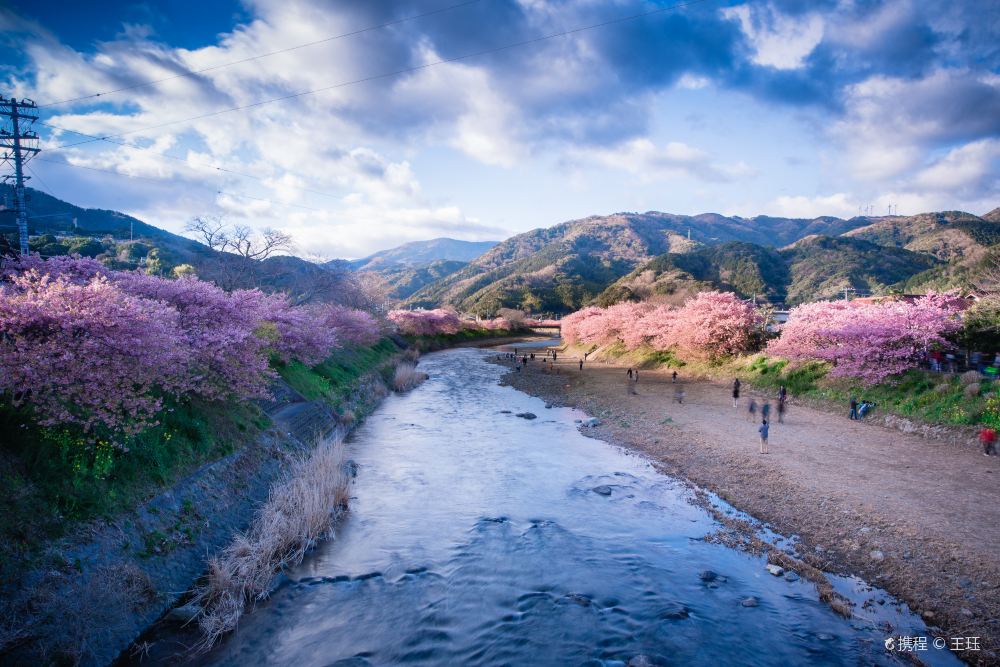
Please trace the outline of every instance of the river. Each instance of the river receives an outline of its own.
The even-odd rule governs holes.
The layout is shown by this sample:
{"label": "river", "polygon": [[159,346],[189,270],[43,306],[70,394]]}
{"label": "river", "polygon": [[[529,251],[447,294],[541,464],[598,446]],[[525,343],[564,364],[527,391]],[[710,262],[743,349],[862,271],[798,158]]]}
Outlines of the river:
{"label": "river", "polygon": [[[883,616],[844,620],[819,601],[813,584],[770,576],[762,558],[704,540],[719,525],[690,499],[693,492],[682,483],[657,472],[646,460],[581,434],[574,420],[586,417],[568,408],[546,409],[541,401],[497,382],[504,369],[485,360],[488,350],[457,349],[424,356],[419,365],[431,378],[409,394],[391,397],[350,436],[348,454],[358,465],[349,514],[334,539],[319,548],[264,602],[244,618],[238,631],[196,662],[205,665],[618,665],[641,653],[667,664],[714,665],[831,665],[900,664],[882,648],[887,633],[876,625],[890,619],[897,634],[928,634],[919,619],[889,603],[878,611]],[[843,588],[870,591],[862,582],[843,579]],[[719,576],[707,582],[701,573],[710,570]],[[950,662],[946,650],[933,662]],[[758,605],[745,607],[741,601],[753,597]],[[610,496],[593,491],[609,486]],[[515,414],[533,412],[533,421]]]}

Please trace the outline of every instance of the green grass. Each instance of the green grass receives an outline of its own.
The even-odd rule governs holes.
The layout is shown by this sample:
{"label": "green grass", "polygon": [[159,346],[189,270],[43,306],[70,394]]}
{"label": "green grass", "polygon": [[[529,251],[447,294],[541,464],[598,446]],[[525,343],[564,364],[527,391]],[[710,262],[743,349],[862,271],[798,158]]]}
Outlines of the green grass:
{"label": "green grass", "polygon": [[685,375],[727,379],[737,377],[753,386],[774,391],[784,384],[791,396],[801,396],[846,406],[852,397],[876,402],[878,412],[889,412],[920,421],[934,424],[1000,427],[1000,383],[994,387],[985,379],[980,381],[980,391],[967,393],[966,387],[958,377],[917,370],[912,370],[888,382],[867,388],[853,380],[828,378],[829,365],[824,362],[791,363],[783,359],[768,358],[763,353],[712,361],[679,359],[670,351],[639,350],[630,352],[621,345],[611,345],[602,350],[602,354],[610,358],[625,359],[639,367],[685,367]]}
{"label": "green grass", "polygon": [[[0,403],[0,530],[0,581],[5,581],[21,567],[31,563],[46,542],[66,533],[74,524],[100,517],[110,518],[150,498],[204,464],[219,459],[255,440],[271,421],[254,402],[168,401],[157,425],[128,440],[121,449],[100,440],[96,445],[78,429],[68,427],[40,428],[27,411]],[[319,365],[310,369],[297,362],[276,366],[279,373],[291,386],[311,400],[323,399],[335,406],[351,391],[354,381],[362,374],[382,364],[399,349],[386,338],[370,348],[341,349]],[[156,546],[165,547],[153,534],[142,547],[151,554]]]}
{"label": "green grass", "polygon": [[440,350],[464,342],[486,339],[525,335],[526,331],[492,330],[464,330],[454,334],[439,334],[431,336],[408,336],[404,337],[411,346],[423,351]]}
{"label": "green grass", "polygon": [[791,395],[809,397],[847,406],[852,397],[876,402],[878,411],[891,413],[934,424],[1000,427],[1000,395],[997,388],[984,379],[979,384],[979,392],[969,392],[959,377],[945,375],[919,370],[913,370],[882,384],[866,387],[854,380],[828,378],[829,365],[821,362],[790,364],[785,360],[771,359],[759,354],[727,361],[714,375],[737,376],[752,385],[776,390],[779,386],[785,385]]}
{"label": "green grass", "polygon": [[278,373],[290,386],[308,400],[322,400],[337,409],[343,400],[351,393],[355,381],[362,375],[382,365],[399,350],[391,340],[383,339],[372,347],[357,347],[340,349],[323,362],[311,368],[297,361],[284,364],[275,364]]}
{"label": "green grass", "polygon": [[0,405],[0,432],[10,435],[0,442],[0,577],[4,581],[19,559],[26,561],[46,541],[60,536],[75,523],[99,517],[108,518],[147,499],[204,463],[223,457],[256,436],[270,421],[254,404],[173,403],[161,414],[160,423],[128,441],[125,449],[90,443],[79,430],[68,428],[40,428],[25,411]]}

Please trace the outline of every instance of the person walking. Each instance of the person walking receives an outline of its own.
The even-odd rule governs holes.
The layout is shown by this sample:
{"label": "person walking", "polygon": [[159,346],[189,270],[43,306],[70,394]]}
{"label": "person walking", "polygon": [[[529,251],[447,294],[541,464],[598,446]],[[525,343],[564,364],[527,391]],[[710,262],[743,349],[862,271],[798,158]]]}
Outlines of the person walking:
{"label": "person walking", "polygon": [[579,370],[582,371],[583,369],[584,362],[583,359],[580,359],[579,362]]}
{"label": "person walking", "polygon": [[765,402],[761,407],[761,414],[763,420],[769,420],[771,407],[769,402]]}
{"label": "person walking", "polygon": [[639,378],[639,373],[638,369],[636,369],[633,374],[633,380],[636,384],[637,383]]}
{"label": "person walking", "polygon": [[676,370],[674,370],[671,375],[672,381],[675,384],[677,380],[678,374]]}
{"label": "person walking", "polygon": [[679,404],[683,404],[685,393],[682,387],[679,386],[675,388],[674,396],[674,400]]}
{"label": "person walking", "polygon": [[858,420],[858,402],[856,398],[852,396],[850,400],[850,408],[849,419],[854,420]]}
{"label": "person walking", "polygon": [[627,373],[627,377],[631,380],[633,376],[633,372],[632,368],[628,368]]}
{"label": "person walking", "polygon": [[787,398],[787,390],[785,385],[780,385],[778,392],[778,399],[779,403],[784,403]]}
{"label": "person walking", "polygon": [[748,405],[748,418],[750,422],[755,424],[756,418],[757,405],[755,399],[751,398]]}
{"label": "person walking", "polygon": [[760,454],[768,454],[768,441],[769,425],[767,420],[763,419],[761,424],[758,429],[760,440]]}
{"label": "person walking", "polygon": [[554,363],[557,359],[557,352],[555,351],[552,352],[552,357]]}
{"label": "person walking", "polygon": [[786,407],[785,401],[782,400],[778,402],[777,410],[778,418],[779,423],[784,423],[783,419]]}
{"label": "person walking", "polygon": [[983,446],[985,456],[995,455],[996,453],[995,444],[997,435],[995,430],[989,427],[981,429],[979,436],[980,441]]}
{"label": "person walking", "polygon": [[733,404],[734,408],[738,408],[738,401],[740,394],[740,389],[741,385],[740,381],[737,377],[734,381],[732,388],[732,392]]}

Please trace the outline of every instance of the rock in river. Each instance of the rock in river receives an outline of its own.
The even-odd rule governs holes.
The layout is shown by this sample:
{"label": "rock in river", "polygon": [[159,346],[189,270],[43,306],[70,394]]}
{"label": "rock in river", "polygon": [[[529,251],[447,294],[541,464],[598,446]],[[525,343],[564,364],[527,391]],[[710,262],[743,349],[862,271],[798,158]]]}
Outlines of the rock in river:
{"label": "rock in river", "polygon": [[719,577],[718,573],[711,570],[704,570],[699,574],[699,578],[704,582],[710,582],[715,581]]}
{"label": "rock in river", "polygon": [[689,617],[689,610],[684,605],[677,603],[672,603],[660,610],[658,614],[660,619],[669,620],[681,620]]}
{"label": "rock in river", "polygon": [[752,596],[745,598],[740,602],[743,607],[757,607],[759,603],[756,597]]}
{"label": "rock in river", "polygon": [[516,416],[524,419],[531,420],[536,419],[537,416],[533,413],[529,412],[524,412],[522,413],[517,413]]}
{"label": "rock in river", "polygon": [[773,564],[768,564],[766,567],[767,571],[774,576],[779,577],[784,574],[784,569],[780,566]]}
{"label": "rock in river", "polygon": [[592,491],[600,495],[604,496],[608,496],[612,495],[612,487],[607,485],[601,485],[593,488]]}

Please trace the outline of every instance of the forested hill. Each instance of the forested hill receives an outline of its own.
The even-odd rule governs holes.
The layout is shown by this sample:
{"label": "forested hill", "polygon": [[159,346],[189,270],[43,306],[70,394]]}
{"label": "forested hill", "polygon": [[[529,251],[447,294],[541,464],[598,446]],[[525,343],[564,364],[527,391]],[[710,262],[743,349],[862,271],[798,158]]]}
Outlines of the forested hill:
{"label": "forested hill", "polygon": [[[869,292],[901,287],[912,289],[966,286],[1000,237],[1000,217],[995,210],[983,217],[957,211],[909,216],[801,219],[760,216],[752,218],[730,217],[712,213],[690,216],[653,212],[594,216],[524,233],[505,240],[463,268],[418,290],[406,302],[413,307],[448,306],[489,316],[502,307],[522,308],[541,313],[567,313],[589,303],[650,297],[667,298],[671,295],[715,288],[754,293],[776,300],[799,302],[830,296],[847,287]],[[660,265],[641,267],[663,255]],[[706,250],[721,245],[724,251]]]}

